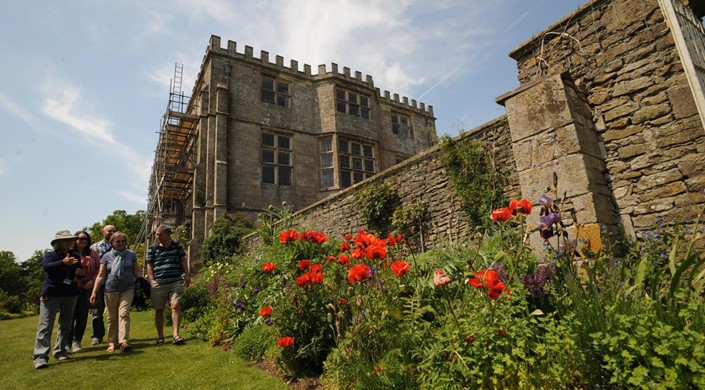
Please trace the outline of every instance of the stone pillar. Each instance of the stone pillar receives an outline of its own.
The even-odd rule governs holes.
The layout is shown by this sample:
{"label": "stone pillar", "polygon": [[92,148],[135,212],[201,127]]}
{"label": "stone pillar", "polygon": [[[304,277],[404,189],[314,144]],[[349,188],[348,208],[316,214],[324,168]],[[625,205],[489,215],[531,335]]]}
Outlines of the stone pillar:
{"label": "stone pillar", "polygon": [[213,184],[213,222],[224,215],[227,210],[227,179],[228,141],[229,100],[229,90],[226,84],[218,84],[216,88],[216,98],[217,102],[215,138],[214,151],[214,166],[213,173],[214,177]]}
{"label": "stone pillar", "polygon": [[[566,74],[557,74],[528,84],[497,98],[497,102],[506,106],[512,141],[512,149],[520,181],[522,196],[537,204],[539,198],[544,194],[555,197],[546,191],[552,184],[552,176],[555,171],[558,177],[558,195],[566,200],[562,208],[564,222],[569,225],[573,223],[569,211],[574,211],[578,225],[572,224],[568,230],[571,237],[588,243],[591,250],[595,251],[601,249],[607,233],[619,237],[619,219],[611,190],[607,181],[603,152],[587,101],[578,90]],[[537,249],[541,247],[542,241],[537,232],[531,238],[531,245]],[[535,211],[529,219],[529,225],[538,227],[539,212]]]}
{"label": "stone pillar", "polygon": [[188,256],[191,262],[199,258],[198,254],[202,243],[205,237],[206,217],[205,209],[206,201],[206,170],[208,129],[209,95],[208,91],[200,91],[200,105],[201,109],[199,122],[196,137],[196,144],[194,149],[195,157],[195,164],[193,176],[193,184],[191,226],[191,239]]}

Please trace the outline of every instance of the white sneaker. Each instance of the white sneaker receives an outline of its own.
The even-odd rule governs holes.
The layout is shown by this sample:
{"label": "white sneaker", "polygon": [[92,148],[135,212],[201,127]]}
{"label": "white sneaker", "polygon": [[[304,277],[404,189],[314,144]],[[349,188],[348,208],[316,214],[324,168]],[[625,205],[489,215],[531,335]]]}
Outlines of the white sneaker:
{"label": "white sneaker", "polygon": [[72,343],[71,352],[77,353],[75,352],[80,352],[82,349],[80,342],[75,341]]}

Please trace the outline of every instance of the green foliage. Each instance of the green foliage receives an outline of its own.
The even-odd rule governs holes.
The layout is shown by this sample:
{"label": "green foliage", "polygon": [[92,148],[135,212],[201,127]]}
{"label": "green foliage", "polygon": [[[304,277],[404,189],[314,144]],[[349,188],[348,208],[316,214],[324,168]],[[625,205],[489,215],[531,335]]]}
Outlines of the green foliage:
{"label": "green foliage", "polygon": [[115,210],[112,214],[107,216],[103,221],[95,223],[89,227],[85,228],[89,233],[93,242],[96,242],[103,239],[102,232],[103,227],[107,225],[112,225],[116,227],[116,230],[126,234],[130,245],[133,245],[145,220],[146,214],[143,210],[139,210],[134,214],[129,214],[124,210]]}
{"label": "green foliage", "polygon": [[233,346],[233,350],[237,356],[245,360],[254,361],[259,360],[265,357],[268,350],[277,344],[277,333],[275,328],[261,324],[256,324],[247,328],[236,340]]}
{"label": "green foliage", "polygon": [[442,139],[441,145],[442,149],[441,160],[446,167],[455,191],[464,203],[464,210],[472,225],[481,230],[485,229],[488,225],[489,221],[488,217],[493,209],[506,202],[503,192],[502,184],[505,182],[501,170],[496,167],[491,155],[487,153],[488,149],[482,144],[466,138],[455,140],[446,135]]}
{"label": "green foliage", "polygon": [[21,275],[21,269],[20,265],[16,263],[15,255],[11,252],[7,251],[0,251],[0,290],[4,290],[9,295],[18,295],[24,290],[23,281]]}
{"label": "green foliage", "polygon": [[204,265],[207,265],[232,256],[237,252],[242,237],[254,231],[252,224],[244,217],[238,214],[229,215],[227,214],[216,220],[211,227],[210,236],[204,240],[199,252],[200,258]]}
{"label": "green foliage", "polygon": [[[198,329],[209,341],[233,345],[252,360],[277,351],[279,367],[293,377],[322,373],[322,380],[332,388],[350,389],[415,388],[451,389],[518,388],[628,388],[632,387],[697,388],[705,387],[705,310],[703,290],[705,257],[678,230],[660,231],[656,242],[643,241],[622,261],[606,253],[588,258],[576,258],[577,251],[548,251],[543,260],[552,265],[541,302],[537,302],[522,277],[546,266],[534,257],[525,244],[526,219],[522,214],[498,226],[490,236],[478,234],[473,239],[441,246],[416,257],[405,242],[393,244],[362,233],[341,245],[333,241],[320,244],[298,238],[280,244],[275,223],[270,234],[272,244],[249,256],[242,255],[211,265],[193,286],[200,291],[186,298],[190,305],[198,305],[201,311],[188,313],[189,329]],[[308,285],[299,281],[311,269],[298,265],[301,259],[323,268],[323,282]],[[506,288],[494,297],[478,274],[493,270]],[[402,276],[394,275],[390,262],[399,259],[409,260],[410,270]],[[367,267],[371,274],[351,283],[352,265]],[[387,255],[373,256],[359,248],[374,245],[382,245]],[[293,336],[295,344],[286,348],[275,347],[276,337]],[[259,315],[261,307],[272,306],[272,317]],[[448,283],[433,283],[439,273],[448,278]],[[399,221],[416,219],[409,214],[397,214]],[[350,264],[340,264],[340,254],[350,256]],[[272,272],[263,270],[264,263],[274,264]]]}
{"label": "green foliage", "polygon": [[385,183],[375,183],[362,188],[356,195],[356,202],[361,211],[363,217],[370,229],[383,233],[387,233],[392,219],[393,213],[399,203],[399,197],[396,190],[392,185]]}
{"label": "green foliage", "polygon": [[293,207],[282,201],[281,209],[271,205],[267,209],[267,211],[258,215],[257,226],[258,235],[265,245],[271,245],[276,242],[278,238],[277,236],[278,232],[290,229],[297,218],[292,217],[293,211]]}

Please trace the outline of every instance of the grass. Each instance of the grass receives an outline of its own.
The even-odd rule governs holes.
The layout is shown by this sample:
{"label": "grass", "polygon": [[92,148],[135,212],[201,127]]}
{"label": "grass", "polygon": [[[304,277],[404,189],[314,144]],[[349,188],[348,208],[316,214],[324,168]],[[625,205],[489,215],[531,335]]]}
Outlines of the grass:
{"label": "grass", "polygon": [[[48,369],[34,370],[32,359],[38,320],[38,316],[0,321],[0,389],[43,389],[70,388],[93,389],[126,389],[130,388],[147,389],[216,389],[227,388],[250,389],[288,389],[283,382],[230,353],[212,347],[186,333],[187,344],[179,346],[171,345],[171,337],[166,338],[166,345],[155,346],[154,311],[131,312],[131,323],[130,342],[134,349],[126,353],[106,353],[107,343],[90,346],[90,324],[86,331],[81,352],[71,354],[71,359],[62,362],[50,357]],[[56,341],[57,323],[55,323],[52,344]],[[164,334],[170,334],[171,328],[166,326]]]}

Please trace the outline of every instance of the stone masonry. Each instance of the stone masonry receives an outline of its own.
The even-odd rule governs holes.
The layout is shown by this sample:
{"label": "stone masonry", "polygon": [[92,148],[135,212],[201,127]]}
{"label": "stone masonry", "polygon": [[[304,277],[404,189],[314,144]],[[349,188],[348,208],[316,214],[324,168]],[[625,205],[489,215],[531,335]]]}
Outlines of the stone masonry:
{"label": "stone masonry", "polygon": [[[697,91],[691,88],[682,57],[675,43],[676,32],[667,23],[663,7],[664,0],[593,0],[528,40],[509,54],[517,63],[520,87],[497,98],[507,109],[507,115],[460,136],[484,140],[494,147],[494,152],[515,174],[510,178],[506,192],[510,198],[522,196],[536,202],[550,184],[553,172],[558,173],[558,193],[566,198],[563,218],[571,225],[569,231],[595,250],[611,239],[641,236],[641,232],[653,228],[657,222],[691,224],[705,203],[705,133],[696,102]],[[429,206],[431,225],[425,230],[427,243],[465,237],[471,232],[460,211],[460,204],[438,159],[440,148],[434,148],[349,189],[301,210],[301,226],[318,229],[337,235],[364,228],[354,203],[354,194],[369,182],[381,180],[396,186],[402,198],[402,206],[424,200]],[[684,1],[685,7],[699,21],[705,11],[702,1]],[[539,239],[532,237],[532,244],[540,245]],[[700,25],[699,39],[705,36]],[[572,222],[569,210],[577,217]],[[535,228],[537,219],[529,220]]]}

